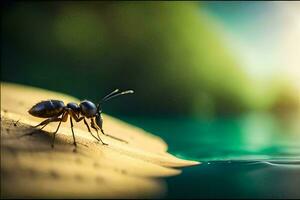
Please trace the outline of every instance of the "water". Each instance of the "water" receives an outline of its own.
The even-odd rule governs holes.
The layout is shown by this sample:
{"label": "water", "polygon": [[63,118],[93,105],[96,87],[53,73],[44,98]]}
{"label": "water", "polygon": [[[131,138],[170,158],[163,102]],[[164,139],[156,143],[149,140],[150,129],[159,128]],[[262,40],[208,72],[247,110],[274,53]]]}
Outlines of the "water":
{"label": "water", "polygon": [[189,167],[184,169],[182,174],[178,176],[167,178],[168,188],[167,198],[300,198],[300,121],[298,117],[276,117],[270,114],[251,114],[247,114],[234,117],[220,117],[212,119],[202,119],[178,117],[168,118],[135,118],[121,117],[121,118],[161,137],[168,143],[169,147],[168,151],[177,156],[183,158],[196,160],[202,162],[200,166]]}
{"label": "water", "polygon": [[167,197],[172,198],[243,198],[300,198],[300,171],[299,162],[295,161],[287,162],[281,165],[281,161],[277,162],[261,161],[249,161],[219,161],[205,162],[199,166],[186,169],[182,175],[168,179],[169,192]]}

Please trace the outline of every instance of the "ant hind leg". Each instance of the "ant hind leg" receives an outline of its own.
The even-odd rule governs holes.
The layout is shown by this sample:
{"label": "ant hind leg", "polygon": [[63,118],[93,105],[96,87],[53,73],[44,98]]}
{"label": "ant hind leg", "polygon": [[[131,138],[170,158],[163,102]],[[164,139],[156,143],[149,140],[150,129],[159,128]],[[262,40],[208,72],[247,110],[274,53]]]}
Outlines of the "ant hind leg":
{"label": "ant hind leg", "polygon": [[35,126],[33,127],[36,128],[40,126],[43,126],[39,129],[41,130],[51,122],[54,122],[59,120],[61,119],[56,117],[53,117],[49,118],[43,121]]}
{"label": "ant hind leg", "polygon": [[[53,117],[49,118],[45,120],[38,124],[39,125],[34,126],[34,128],[36,128],[40,126],[43,126],[38,130],[40,131],[50,123],[53,122],[61,121],[63,119],[61,118],[56,117]],[[26,133],[20,136],[21,137],[26,136],[30,136],[39,132],[36,130],[34,130],[28,133]]]}

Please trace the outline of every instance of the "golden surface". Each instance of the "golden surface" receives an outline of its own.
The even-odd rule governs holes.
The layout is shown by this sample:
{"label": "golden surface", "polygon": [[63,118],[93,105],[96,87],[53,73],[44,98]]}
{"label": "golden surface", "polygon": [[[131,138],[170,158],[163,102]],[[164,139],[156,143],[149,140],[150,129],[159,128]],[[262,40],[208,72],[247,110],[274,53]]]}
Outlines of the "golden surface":
{"label": "golden surface", "polygon": [[[42,131],[32,128],[44,119],[31,116],[27,111],[36,103],[42,100],[53,99],[63,100],[65,104],[69,102],[79,102],[77,98],[58,93],[36,88],[7,83],[1,83],[1,197],[74,197],[119,198],[134,198],[161,197],[166,191],[165,182],[160,178],[179,174],[181,170],[172,167],[183,167],[198,164],[198,162],[184,160],[177,158],[166,152],[168,147],[163,140],[140,129],[107,115],[103,114],[104,123],[103,127],[106,133],[129,142],[127,143],[121,142],[110,137],[105,136],[100,133],[100,137],[110,145],[104,146],[98,142],[88,133],[87,129],[82,121],[74,124],[74,131],[78,145],[75,152],[69,120],[63,123],[56,137],[54,150],[51,146],[52,132],[56,129],[58,122],[51,123]],[[21,137],[24,133],[28,133],[37,130],[34,135]]]}

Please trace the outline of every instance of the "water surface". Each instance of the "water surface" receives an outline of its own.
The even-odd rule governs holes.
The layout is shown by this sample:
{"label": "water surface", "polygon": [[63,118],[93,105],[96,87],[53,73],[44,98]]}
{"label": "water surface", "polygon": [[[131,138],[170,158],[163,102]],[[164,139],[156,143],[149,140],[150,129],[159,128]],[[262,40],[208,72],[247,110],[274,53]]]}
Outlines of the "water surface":
{"label": "water surface", "polygon": [[189,167],[184,169],[181,175],[173,177],[167,179],[168,185],[168,191],[167,198],[300,198],[300,119],[294,116],[290,117],[276,117],[270,114],[248,114],[232,117],[221,117],[209,119],[179,117],[163,118],[154,118],[150,117],[138,118],[121,117],[121,118],[161,137],[169,144],[169,152],[181,158],[197,160],[202,162],[200,166]]}

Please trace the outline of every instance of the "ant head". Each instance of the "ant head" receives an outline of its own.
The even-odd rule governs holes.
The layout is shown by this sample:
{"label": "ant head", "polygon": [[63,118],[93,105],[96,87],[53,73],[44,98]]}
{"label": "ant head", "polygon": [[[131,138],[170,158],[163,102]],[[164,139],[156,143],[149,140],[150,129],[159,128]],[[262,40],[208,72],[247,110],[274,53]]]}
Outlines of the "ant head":
{"label": "ant head", "polygon": [[103,119],[102,121],[101,113],[97,113],[96,116],[95,120],[97,125],[100,129],[102,129]]}
{"label": "ant head", "polygon": [[134,91],[133,90],[129,90],[121,92],[120,93],[119,89],[117,89],[115,90],[104,97],[102,99],[97,105],[97,113],[101,119],[102,108],[101,110],[101,105],[105,102],[111,99],[121,95],[130,94],[134,93]]}

